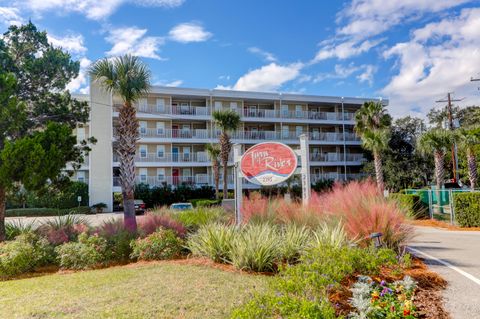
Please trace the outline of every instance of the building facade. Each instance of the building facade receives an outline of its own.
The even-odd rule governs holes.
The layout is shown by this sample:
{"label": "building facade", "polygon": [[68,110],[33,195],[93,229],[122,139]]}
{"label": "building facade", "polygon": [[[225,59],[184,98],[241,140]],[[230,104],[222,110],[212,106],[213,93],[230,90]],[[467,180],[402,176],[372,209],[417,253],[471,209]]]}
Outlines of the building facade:
{"label": "building facade", "polygon": [[[211,163],[204,148],[207,143],[218,143],[219,130],[215,126],[211,115],[214,110],[229,109],[239,113],[242,121],[239,129],[232,134],[232,142],[241,144],[244,149],[261,142],[278,141],[289,145],[294,149],[299,147],[299,136],[306,133],[309,138],[311,183],[321,179],[346,180],[360,178],[360,167],[364,160],[360,139],[354,134],[354,114],[364,102],[376,99],[331,97],[293,94],[179,88],[154,86],[150,93],[135,104],[140,127],[140,139],[137,146],[136,161],[137,182],[156,186],[166,183],[171,185],[188,184],[195,186],[214,185]],[[116,128],[118,121],[118,110],[122,103],[121,99],[106,92],[96,84],[92,82],[89,98],[91,110],[89,124],[76,129],[79,138],[93,136],[98,139],[83,167],[76,172],[74,178],[88,182],[91,204],[105,202],[111,210],[113,202],[113,193],[120,192],[118,161],[116,154]],[[227,176],[229,188],[233,189],[233,170]],[[258,187],[244,180],[244,188]]]}

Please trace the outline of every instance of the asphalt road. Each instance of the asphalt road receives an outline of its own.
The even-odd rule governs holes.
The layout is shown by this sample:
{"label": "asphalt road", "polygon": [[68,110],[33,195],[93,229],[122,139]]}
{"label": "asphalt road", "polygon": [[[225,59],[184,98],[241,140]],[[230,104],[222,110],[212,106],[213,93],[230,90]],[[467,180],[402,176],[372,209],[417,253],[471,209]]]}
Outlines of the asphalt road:
{"label": "asphalt road", "polygon": [[423,227],[416,227],[416,236],[409,246],[417,251],[418,256],[424,258],[426,262],[432,270],[438,273],[449,282],[447,288],[444,292],[445,306],[454,319],[480,319],[480,232],[452,231],[437,228]]}

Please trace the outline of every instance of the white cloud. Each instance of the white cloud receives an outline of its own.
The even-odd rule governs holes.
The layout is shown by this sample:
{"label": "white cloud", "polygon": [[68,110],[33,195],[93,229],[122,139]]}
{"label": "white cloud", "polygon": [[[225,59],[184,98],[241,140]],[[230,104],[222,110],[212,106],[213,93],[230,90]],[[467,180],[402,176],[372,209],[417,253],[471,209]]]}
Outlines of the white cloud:
{"label": "white cloud", "polygon": [[113,46],[106,54],[110,56],[115,56],[127,54],[132,54],[137,56],[162,60],[158,53],[161,47],[164,43],[164,38],[160,37],[146,36],[147,29],[142,29],[135,27],[127,27],[123,28],[113,28],[109,31],[109,35],[104,39],[113,45]]}
{"label": "white cloud", "polygon": [[408,0],[396,1],[374,0],[352,0],[350,4],[347,6],[338,14],[337,19],[338,28],[335,37],[321,43],[321,47],[312,63],[331,58],[344,59],[359,55],[370,50],[386,39],[380,35],[398,25],[419,19],[429,13],[438,13],[475,0]]}
{"label": "white cloud", "polygon": [[87,49],[84,45],[84,37],[80,34],[76,34],[70,35],[63,37],[57,37],[51,34],[48,34],[48,39],[51,44],[57,47],[61,47],[62,49],[67,51],[72,54],[86,54]]}
{"label": "white cloud", "polygon": [[383,54],[387,58],[397,58],[398,72],[383,89],[382,93],[389,96],[391,110],[394,115],[404,115],[413,109],[426,112],[433,106],[436,99],[441,98],[448,92],[454,91],[458,97],[470,96],[464,103],[469,104],[480,103],[480,97],[477,92],[475,85],[469,81],[470,77],[478,72],[480,63],[480,12],[479,8],[463,9],[459,16],[445,18],[435,23],[428,24],[423,27],[413,31],[411,38],[408,42],[398,43]]}
{"label": "white cloud", "polygon": [[371,86],[372,86],[375,72],[377,71],[377,67],[376,67],[373,65],[366,65],[364,68],[363,72],[356,77],[361,83],[366,82]]}
{"label": "white cloud", "polygon": [[170,87],[178,87],[182,85],[183,83],[183,81],[181,80],[175,80],[165,84],[165,86]]}
{"label": "white cloud", "polygon": [[92,63],[89,59],[85,57],[80,59],[80,68],[79,75],[74,79],[67,85],[67,89],[71,91],[72,92],[79,92],[85,94],[89,93],[88,78],[88,69]]}
{"label": "white cloud", "polygon": [[42,14],[43,12],[54,11],[60,14],[65,14],[75,12],[83,14],[89,19],[98,20],[104,19],[112,14],[123,4],[129,2],[140,6],[155,7],[164,7],[169,8],[179,6],[183,4],[184,0],[100,0],[102,1],[94,0],[18,0],[16,3],[23,8],[28,9],[38,14]]}
{"label": "white cloud", "polygon": [[248,51],[254,54],[257,54],[263,57],[265,61],[270,62],[276,62],[277,60],[277,58],[271,53],[261,49],[257,47],[252,47],[248,48]]}
{"label": "white cloud", "polygon": [[364,64],[356,66],[353,62],[345,66],[337,63],[334,67],[334,72],[328,73],[324,73],[320,74],[313,78],[314,83],[320,82],[329,79],[345,79],[355,74],[357,74],[356,78],[361,82],[367,82],[371,85],[373,82],[373,76],[377,69],[374,65]]}
{"label": "white cloud", "polygon": [[14,25],[20,25],[23,23],[23,19],[20,15],[20,13],[18,9],[13,7],[0,7],[0,22],[5,25],[7,26]]}
{"label": "white cloud", "polygon": [[205,30],[204,30],[203,26],[195,22],[190,23],[185,23],[179,24],[171,29],[169,32],[169,35],[172,40],[183,43],[196,42],[202,42],[208,40],[213,34]]}
{"label": "white cloud", "polygon": [[277,90],[285,83],[298,77],[303,64],[299,63],[294,63],[287,65],[279,65],[274,62],[251,71],[239,78],[233,88],[237,90],[252,91],[273,91]]}

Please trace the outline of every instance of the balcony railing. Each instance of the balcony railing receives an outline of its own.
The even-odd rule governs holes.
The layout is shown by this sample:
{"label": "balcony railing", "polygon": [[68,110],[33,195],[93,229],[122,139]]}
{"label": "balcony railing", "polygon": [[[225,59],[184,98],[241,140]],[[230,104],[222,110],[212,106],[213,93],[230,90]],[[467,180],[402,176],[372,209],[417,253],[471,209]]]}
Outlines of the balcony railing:
{"label": "balcony railing", "polygon": [[[241,117],[250,118],[275,119],[291,119],[314,120],[321,120],[336,121],[345,120],[350,121],[354,119],[354,112],[345,112],[343,116],[341,112],[332,112],[303,110],[294,110],[296,111],[273,109],[253,109],[246,107],[234,109]],[[210,116],[212,112],[213,108],[208,106],[156,105],[149,104],[147,105],[139,105],[135,106],[138,112],[165,115],[202,116]],[[119,111],[121,104],[114,104],[114,110]]]}
{"label": "balcony railing", "polygon": [[326,172],[328,173],[316,174],[312,174],[311,177],[311,183],[314,183],[320,180],[344,180],[345,177],[349,180],[359,179],[365,177],[366,175],[362,173],[348,173],[345,175],[344,173],[330,172]]}
{"label": "balcony railing", "polygon": [[[171,163],[169,162],[178,163],[193,163],[197,162],[204,163],[208,163],[211,161],[208,157],[206,152],[182,153],[147,153],[137,152],[135,159],[135,162],[152,162]],[[118,155],[114,154],[113,159],[114,162],[119,162]]]}
{"label": "balcony railing", "polygon": [[[326,153],[322,154],[316,153],[311,153],[310,156],[310,160],[312,161],[323,162],[335,162],[344,161],[344,154],[342,153]],[[348,162],[363,162],[365,159],[363,155],[364,154],[346,154],[346,156],[345,160]]]}

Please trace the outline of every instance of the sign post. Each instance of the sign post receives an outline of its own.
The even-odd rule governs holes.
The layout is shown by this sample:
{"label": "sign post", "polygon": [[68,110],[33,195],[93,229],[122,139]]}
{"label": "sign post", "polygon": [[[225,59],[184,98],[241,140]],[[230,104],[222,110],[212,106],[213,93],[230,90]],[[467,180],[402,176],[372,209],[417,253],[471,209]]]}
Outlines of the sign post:
{"label": "sign post", "polygon": [[235,207],[235,220],[237,225],[241,225],[242,221],[241,210],[243,198],[242,183],[243,183],[242,179],[240,163],[241,161],[241,151],[242,145],[238,144],[233,145],[234,167],[234,185]]}
{"label": "sign post", "polygon": [[309,152],[308,137],[305,133],[300,136],[300,147],[301,167],[301,171],[302,193],[302,204],[306,206],[309,202],[311,197],[311,186],[310,175]]}

